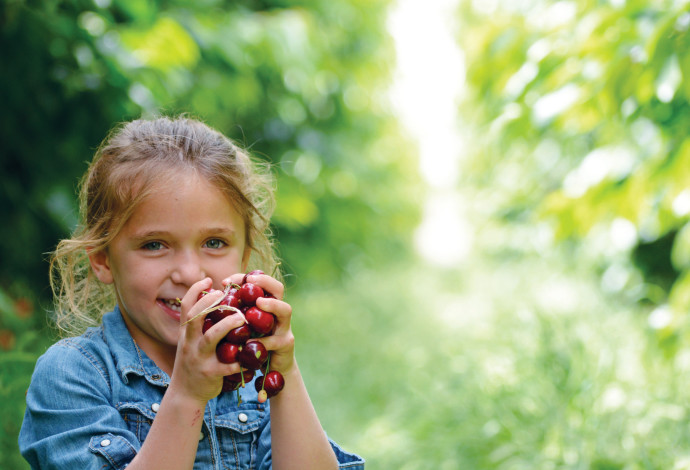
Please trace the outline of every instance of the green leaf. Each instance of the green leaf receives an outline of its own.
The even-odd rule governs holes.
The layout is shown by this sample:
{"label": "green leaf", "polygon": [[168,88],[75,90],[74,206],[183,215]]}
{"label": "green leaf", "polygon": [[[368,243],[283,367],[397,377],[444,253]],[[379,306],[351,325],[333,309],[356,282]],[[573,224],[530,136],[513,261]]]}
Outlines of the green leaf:
{"label": "green leaf", "polygon": [[149,29],[143,30],[126,29],[121,33],[122,41],[130,50],[133,55],[142,65],[166,72],[176,67],[189,68],[193,67],[200,58],[200,51],[198,45],[186,30],[176,21],[170,17],[161,17]]}

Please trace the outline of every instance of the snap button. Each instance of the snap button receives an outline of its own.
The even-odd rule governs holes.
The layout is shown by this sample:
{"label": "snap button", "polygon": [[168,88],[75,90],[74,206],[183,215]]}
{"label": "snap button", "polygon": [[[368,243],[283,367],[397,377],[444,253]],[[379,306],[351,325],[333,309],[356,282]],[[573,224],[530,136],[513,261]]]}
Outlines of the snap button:
{"label": "snap button", "polygon": [[160,408],[160,404],[158,403],[154,403],[151,405],[151,409],[155,412],[158,412]]}
{"label": "snap button", "polygon": [[110,445],[111,443],[112,442],[108,439],[105,439],[100,442],[101,447],[106,447]]}
{"label": "snap button", "polygon": [[248,420],[248,416],[244,413],[240,413],[238,416],[238,420],[243,423],[246,423]]}
{"label": "snap button", "polygon": [[201,433],[200,431],[199,440],[199,441],[203,441],[204,437],[203,430]]}

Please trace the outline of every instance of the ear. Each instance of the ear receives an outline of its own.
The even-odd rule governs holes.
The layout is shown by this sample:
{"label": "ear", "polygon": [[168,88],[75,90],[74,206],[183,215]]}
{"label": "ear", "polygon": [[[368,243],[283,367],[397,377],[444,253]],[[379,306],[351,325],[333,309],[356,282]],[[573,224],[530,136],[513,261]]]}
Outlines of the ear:
{"label": "ear", "polygon": [[87,250],[89,260],[91,268],[98,279],[105,284],[109,284],[113,283],[113,276],[110,267],[109,258],[107,252],[103,249],[96,251],[91,251]]}

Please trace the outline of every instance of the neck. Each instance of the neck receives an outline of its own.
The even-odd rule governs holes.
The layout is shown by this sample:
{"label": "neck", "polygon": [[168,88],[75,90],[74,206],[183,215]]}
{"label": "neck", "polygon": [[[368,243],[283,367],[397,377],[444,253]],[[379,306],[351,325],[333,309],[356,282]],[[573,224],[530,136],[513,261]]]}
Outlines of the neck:
{"label": "neck", "polygon": [[132,321],[124,310],[120,308],[121,313],[129,332],[137,347],[141,350],[163,371],[171,377],[172,373],[177,349],[177,345],[167,345],[147,335],[133,325]]}

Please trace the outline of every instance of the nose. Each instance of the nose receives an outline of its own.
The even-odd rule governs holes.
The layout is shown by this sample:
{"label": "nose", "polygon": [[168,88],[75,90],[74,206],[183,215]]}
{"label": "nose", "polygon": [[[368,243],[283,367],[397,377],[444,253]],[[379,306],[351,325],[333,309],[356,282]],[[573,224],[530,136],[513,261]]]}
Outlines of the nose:
{"label": "nose", "polygon": [[176,284],[180,284],[188,287],[206,277],[204,270],[200,263],[199,256],[191,250],[180,251],[175,257],[170,279]]}

